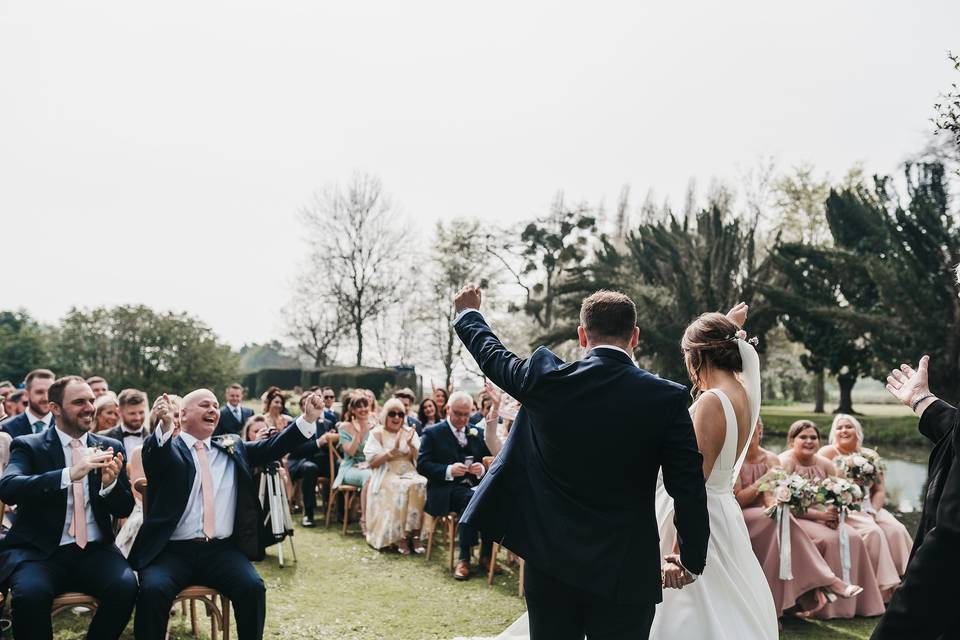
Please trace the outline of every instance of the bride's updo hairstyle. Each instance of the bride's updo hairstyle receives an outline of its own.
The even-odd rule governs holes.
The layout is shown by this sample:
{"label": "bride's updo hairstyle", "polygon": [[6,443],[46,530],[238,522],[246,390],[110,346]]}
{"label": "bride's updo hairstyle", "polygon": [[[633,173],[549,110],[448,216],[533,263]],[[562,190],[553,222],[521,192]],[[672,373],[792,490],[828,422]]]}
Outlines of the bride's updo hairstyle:
{"label": "bride's updo hairstyle", "polygon": [[701,315],[688,326],[681,341],[681,347],[684,353],[688,374],[693,385],[691,392],[694,397],[698,396],[701,390],[701,380],[700,373],[705,366],[742,373],[743,364],[736,338],[738,327],[722,313],[710,312]]}

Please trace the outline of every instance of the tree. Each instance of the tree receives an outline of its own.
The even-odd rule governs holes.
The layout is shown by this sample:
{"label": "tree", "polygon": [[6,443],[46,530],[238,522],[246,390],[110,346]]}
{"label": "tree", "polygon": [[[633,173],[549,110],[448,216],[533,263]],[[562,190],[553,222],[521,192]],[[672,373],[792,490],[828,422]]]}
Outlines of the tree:
{"label": "tree", "polygon": [[264,368],[299,368],[301,364],[298,358],[289,355],[286,348],[279,341],[273,340],[264,344],[253,343],[242,346],[238,353],[238,369],[240,373],[257,371]]}
{"label": "tree", "polygon": [[620,243],[604,238],[594,261],[572,271],[570,280],[560,291],[566,325],[559,324],[542,338],[549,344],[556,344],[573,334],[581,299],[601,287],[626,292],[637,303],[640,332],[638,356],[648,368],[666,378],[686,383],[687,375],[679,349],[680,338],[689,322],[704,311],[725,311],[741,300],[752,306],[749,332],[761,336],[773,325],[775,316],[763,307],[755,282],[766,280],[770,274],[769,259],[758,259],[755,250],[755,228],[720,208],[731,200],[726,196],[691,219],[680,219],[670,213],[665,220],[641,224]]}
{"label": "tree", "polygon": [[[570,269],[581,265],[587,257],[590,244],[596,233],[596,217],[586,205],[566,206],[562,191],[555,198],[548,215],[526,223],[507,233],[500,242],[488,241],[487,250],[506,271],[523,292],[524,302],[521,308],[534,321],[541,332],[549,332],[555,327],[559,288]],[[623,201],[629,191],[624,191],[617,219],[623,219],[625,212]]]}
{"label": "tree", "polygon": [[[956,149],[960,150],[960,89],[956,83],[952,83],[950,90],[941,95],[941,99],[935,106],[937,115],[934,121],[937,132],[946,132],[951,139]],[[955,70],[960,71],[960,55],[947,54]]]}
{"label": "tree", "polygon": [[184,313],[158,313],[144,306],[119,306],[110,308],[100,307],[88,310],[71,309],[63,319],[56,340],[57,371],[85,376],[100,375],[108,379],[114,388],[135,387],[153,395],[164,392],[183,393],[199,387],[218,389],[235,380],[237,371],[237,357],[227,345],[221,343],[211,329],[199,320]]}
{"label": "tree", "polygon": [[[380,180],[372,175],[356,173],[346,187],[329,186],[301,210],[301,218],[308,231],[307,240],[312,250],[311,278],[319,282],[325,282],[356,342],[356,366],[362,366],[366,333],[369,324],[401,298],[406,269],[403,260],[407,231],[389,197],[384,193]],[[332,311],[325,326],[334,326]]]}
{"label": "tree", "polygon": [[298,290],[290,304],[291,313],[285,314],[284,321],[286,326],[285,335],[292,343],[297,354],[307,357],[314,368],[330,365],[334,362],[339,344],[347,327],[347,323],[343,308],[333,296],[319,292],[305,292]]}
{"label": "tree", "polygon": [[444,368],[444,388],[449,389],[453,381],[454,371],[462,356],[462,344],[453,327],[455,316],[453,297],[459,289],[468,283],[475,282],[486,288],[491,275],[490,254],[482,249],[483,234],[480,221],[457,218],[446,224],[438,222],[435,228],[434,252],[431,257],[431,269],[429,290],[423,316],[433,351]]}
{"label": "tree", "polygon": [[16,384],[24,380],[26,374],[33,369],[51,366],[48,345],[48,336],[44,329],[25,310],[0,312],[0,380],[8,380]]}

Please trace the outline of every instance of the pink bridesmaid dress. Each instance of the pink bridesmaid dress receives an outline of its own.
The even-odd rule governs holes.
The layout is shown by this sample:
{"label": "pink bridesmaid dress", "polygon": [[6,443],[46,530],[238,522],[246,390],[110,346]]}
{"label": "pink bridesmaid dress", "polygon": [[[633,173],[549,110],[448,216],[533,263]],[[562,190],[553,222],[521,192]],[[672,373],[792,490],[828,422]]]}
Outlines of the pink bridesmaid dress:
{"label": "pink bridesmaid dress", "polygon": [[892,594],[892,590],[900,584],[900,578],[901,574],[898,570],[893,558],[887,537],[872,515],[864,512],[850,512],[847,517],[847,521],[864,542],[874,570],[880,590],[884,593],[884,599],[888,602]]}
{"label": "pink bridesmaid dress", "polygon": [[[883,599],[869,554],[862,539],[851,526],[847,524],[851,563],[850,583],[863,587],[864,591],[857,597],[848,599],[838,598],[834,603],[828,604],[812,616],[819,619],[850,618],[857,616],[878,616],[883,614],[885,610]],[[798,518],[794,521],[807,533],[835,575],[842,576],[841,550],[839,530],[831,528],[819,522]],[[817,465],[807,466],[796,464],[795,472],[808,479],[822,480],[827,474]]]}
{"label": "pink bridesmaid dress", "polygon": [[[800,605],[799,601],[802,596],[816,589],[829,586],[835,579],[835,575],[797,519],[791,516],[790,540],[792,580],[780,580],[780,544],[778,534],[778,521],[766,516],[762,493],[758,495],[754,503],[743,507],[743,514],[749,533],[753,550],[762,568],[772,593],[779,618],[787,610]],[[751,485],[768,471],[768,465],[764,463],[745,463],[740,470],[740,481],[743,486]],[[813,598],[809,597],[803,600],[813,602]]]}
{"label": "pink bridesmaid dress", "polygon": [[905,574],[913,544],[910,534],[904,525],[885,509],[880,509],[876,514],[876,523],[883,532],[887,540],[892,559],[897,571],[901,577]]}

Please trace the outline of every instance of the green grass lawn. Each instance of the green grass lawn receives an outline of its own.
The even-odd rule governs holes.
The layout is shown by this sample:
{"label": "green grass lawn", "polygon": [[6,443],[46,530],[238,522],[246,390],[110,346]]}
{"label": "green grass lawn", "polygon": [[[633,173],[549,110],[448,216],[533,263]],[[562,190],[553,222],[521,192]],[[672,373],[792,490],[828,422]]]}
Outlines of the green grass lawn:
{"label": "green grass lawn", "polygon": [[[402,557],[395,553],[380,553],[369,548],[355,529],[346,538],[336,529],[298,529],[295,538],[299,562],[281,570],[277,565],[275,549],[257,566],[268,588],[268,611],[265,637],[286,639],[389,640],[450,640],[457,636],[493,636],[514,621],[525,609],[517,593],[517,573],[509,567],[491,588],[482,577],[463,583],[454,582],[443,561],[448,547],[442,542],[429,563],[422,557]],[[867,639],[877,620],[859,619],[850,621],[806,622],[787,620],[781,638],[790,640],[840,638]],[[54,621],[58,640],[78,640],[83,637],[89,617],[66,612]],[[192,637],[185,626],[177,622],[170,637],[178,640]],[[202,637],[208,637],[209,625],[204,617],[201,624]],[[133,640],[132,622],[123,639]]]}

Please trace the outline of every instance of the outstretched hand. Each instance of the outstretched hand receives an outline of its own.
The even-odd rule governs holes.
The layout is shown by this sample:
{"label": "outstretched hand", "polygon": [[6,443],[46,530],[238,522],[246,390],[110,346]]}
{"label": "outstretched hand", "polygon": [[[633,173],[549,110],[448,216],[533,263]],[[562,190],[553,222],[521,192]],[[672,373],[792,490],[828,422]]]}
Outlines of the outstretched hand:
{"label": "outstretched hand", "polygon": [[481,291],[479,287],[473,284],[464,287],[455,295],[454,304],[456,313],[469,309],[474,309],[479,310],[481,305]]}
{"label": "outstretched hand", "polygon": [[908,364],[902,364],[899,369],[894,369],[888,377],[886,388],[890,393],[902,403],[912,408],[917,399],[930,393],[929,389],[928,370],[929,356],[924,355],[920,360],[916,371]]}

